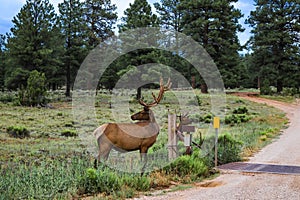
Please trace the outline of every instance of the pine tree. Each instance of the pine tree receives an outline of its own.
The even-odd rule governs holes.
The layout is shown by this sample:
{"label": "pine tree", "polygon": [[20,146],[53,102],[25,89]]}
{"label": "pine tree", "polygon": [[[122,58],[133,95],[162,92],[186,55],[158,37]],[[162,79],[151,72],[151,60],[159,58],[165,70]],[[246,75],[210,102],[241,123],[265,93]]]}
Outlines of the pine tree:
{"label": "pine tree", "polygon": [[253,67],[259,70],[258,76],[262,84],[261,93],[270,93],[269,86],[271,85],[276,86],[278,93],[282,92],[284,87],[290,87],[299,88],[300,84],[299,79],[300,70],[299,69],[299,44],[300,40],[299,36],[300,28],[300,2],[291,0],[277,0],[273,1],[261,0],[255,0],[256,10],[251,12],[250,16],[247,21],[253,28],[252,33],[254,34],[250,41],[253,51]]}
{"label": "pine tree", "polygon": [[80,0],[64,0],[64,2],[59,4],[60,20],[62,28],[63,35],[65,36],[65,51],[63,59],[64,63],[66,79],[66,96],[69,97],[71,96],[71,88],[75,80],[75,77],[80,66],[87,54],[88,47],[87,42],[87,26],[84,20],[83,15],[84,11],[83,7],[83,3],[80,2]]}
{"label": "pine tree", "polygon": [[88,34],[89,46],[93,48],[93,47],[97,46],[100,42],[104,41],[105,39],[114,35],[113,29],[117,19],[116,6],[111,4],[111,0],[86,0],[84,4],[84,7],[85,19],[87,23],[89,29]]}
{"label": "pine tree", "polygon": [[[125,10],[124,15],[126,15],[122,18],[122,22],[119,26],[119,31],[122,32],[132,29],[151,27],[159,27],[159,21],[157,16],[152,13],[151,7],[146,0],[135,0],[133,4],[130,4],[130,7]],[[121,58],[115,63],[116,75],[121,75],[125,72],[129,70],[134,66],[135,67],[145,64],[150,63],[155,63],[158,61],[158,57],[154,57],[153,54],[157,54],[151,49],[140,49],[129,53]],[[126,36],[126,42],[130,44],[130,40],[134,44],[142,38],[144,38],[143,41],[148,41],[146,45],[151,46],[152,41],[156,42],[156,39],[152,38],[156,36],[149,36],[145,31],[141,30],[138,38],[133,37],[129,34],[125,34]],[[138,88],[137,93],[137,99],[141,98],[141,88]],[[142,72],[137,70],[135,78],[141,77]],[[122,73],[117,73],[121,70],[123,70]]]}
{"label": "pine tree", "polygon": [[173,30],[177,32],[182,32],[182,26],[181,22],[183,14],[183,12],[177,8],[180,2],[180,0],[161,0],[160,3],[154,3],[154,5],[156,9],[159,14],[159,19],[162,27],[164,28]]}
{"label": "pine tree", "polygon": [[130,7],[126,9],[124,13],[125,17],[122,17],[122,22],[123,22],[119,27],[120,32],[125,31],[129,29],[132,29],[144,27],[157,27],[159,26],[158,17],[154,14],[153,14],[151,10],[151,6],[148,4],[147,0],[135,0],[133,4],[130,3]]}
{"label": "pine tree", "polygon": [[[159,19],[160,25],[163,29],[172,30],[164,39],[165,43],[169,43],[175,39],[175,51],[170,54],[167,52],[162,52],[164,58],[166,58],[162,62],[166,65],[171,67],[176,70],[180,72],[180,74],[185,76],[188,80],[192,80],[189,72],[190,65],[184,65],[188,63],[183,62],[179,55],[180,40],[178,34],[183,31],[183,24],[181,23],[183,15],[183,11],[177,8],[180,4],[180,0],[160,0],[160,3],[153,3],[156,10],[159,15]],[[172,83],[173,87],[177,87],[178,85],[177,79],[173,77]]]}
{"label": "pine tree", "polygon": [[2,34],[0,34],[0,61],[1,59],[0,66],[0,90],[2,90],[3,91],[5,87],[4,82],[5,84],[5,71],[6,55],[6,36]]}
{"label": "pine tree", "polygon": [[211,1],[205,0],[198,0],[192,1],[186,0],[182,0],[178,8],[184,12],[182,21],[184,33],[190,36],[201,45],[205,48],[215,62],[221,73],[226,86],[229,87],[234,87],[237,85],[231,80],[238,78],[238,74],[235,72],[240,60],[238,52],[241,48],[238,38],[237,33],[238,32],[244,31],[238,21],[242,16],[241,11],[235,8],[232,4],[238,0],[215,0]]}
{"label": "pine tree", "polygon": [[[9,88],[15,89],[20,85],[26,86],[26,80],[28,77],[30,71],[37,70],[46,74],[48,85],[55,81],[52,78],[56,77],[60,65],[59,48],[62,44],[61,43],[59,29],[57,25],[57,17],[53,5],[49,3],[49,0],[27,0],[25,5],[21,9],[19,13],[12,20],[14,26],[11,30],[12,35],[8,38],[8,42],[7,46],[9,54],[8,70],[7,71],[8,76],[6,81]],[[25,72],[21,75],[27,74],[23,81],[19,81],[19,77],[13,77],[19,72]],[[9,83],[15,83],[14,87]],[[20,82],[17,84],[14,82]]]}

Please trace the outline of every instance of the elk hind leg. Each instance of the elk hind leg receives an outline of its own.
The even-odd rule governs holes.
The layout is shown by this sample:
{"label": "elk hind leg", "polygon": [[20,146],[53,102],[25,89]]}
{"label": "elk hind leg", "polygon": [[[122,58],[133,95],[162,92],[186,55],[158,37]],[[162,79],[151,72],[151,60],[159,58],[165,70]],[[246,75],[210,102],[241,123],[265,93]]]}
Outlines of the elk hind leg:
{"label": "elk hind leg", "polygon": [[110,142],[106,142],[100,141],[99,144],[99,150],[98,155],[94,162],[94,166],[96,169],[98,165],[97,163],[102,161],[106,161],[108,158],[110,152],[112,148],[112,144]]}

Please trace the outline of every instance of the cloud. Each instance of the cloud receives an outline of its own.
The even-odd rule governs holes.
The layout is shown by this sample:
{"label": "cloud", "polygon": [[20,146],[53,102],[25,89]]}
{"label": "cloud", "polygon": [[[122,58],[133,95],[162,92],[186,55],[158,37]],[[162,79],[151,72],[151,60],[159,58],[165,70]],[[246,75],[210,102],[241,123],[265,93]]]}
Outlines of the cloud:
{"label": "cloud", "polygon": [[251,1],[245,0],[241,0],[235,3],[233,3],[234,7],[241,10],[241,11],[244,15],[244,18],[247,18],[250,14],[251,11],[255,10],[254,0],[253,2],[253,0]]}
{"label": "cloud", "polygon": [[23,4],[23,0],[17,0],[13,1],[9,0],[0,0],[0,6],[1,4],[0,11],[0,34],[4,34],[9,31],[12,26],[12,22],[11,22],[14,16],[16,16],[20,10]]}
{"label": "cloud", "polygon": [[133,0],[121,0],[123,1],[117,0],[111,0],[111,3],[116,5],[117,6],[117,10],[116,10],[118,14],[119,20],[120,20],[123,15],[124,17],[124,12],[128,7],[129,9],[129,5],[131,2],[131,4],[135,1]]}
{"label": "cloud", "polygon": [[255,9],[254,2],[253,0],[252,1],[246,0],[240,0],[239,2],[233,3],[234,7],[241,10],[241,11],[244,15],[244,17],[239,20],[240,24],[242,24],[245,29],[245,31],[241,33],[238,33],[238,36],[241,44],[244,45],[249,39],[251,35],[250,30],[251,32],[251,28],[246,24],[245,25],[245,20],[247,19],[250,14],[251,11]]}

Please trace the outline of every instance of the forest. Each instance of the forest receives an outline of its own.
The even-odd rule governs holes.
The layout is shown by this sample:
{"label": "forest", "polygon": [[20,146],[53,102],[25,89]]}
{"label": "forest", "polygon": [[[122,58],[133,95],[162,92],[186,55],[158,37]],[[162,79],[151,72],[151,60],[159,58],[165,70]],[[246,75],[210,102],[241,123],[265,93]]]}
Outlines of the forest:
{"label": "forest", "polygon": [[[156,27],[175,31],[189,36],[201,45],[213,59],[221,74],[226,89],[231,88],[259,88],[262,94],[278,94],[287,93],[291,95],[299,94],[300,78],[300,2],[292,0],[277,0],[273,1],[261,0],[255,0],[255,8],[245,22],[251,27],[252,36],[244,47],[240,43],[237,33],[245,31],[239,21],[243,16],[240,10],[232,6],[238,0],[215,0],[211,1],[203,0],[162,0],[158,3],[154,3],[154,8],[145,0],[136,0],[124,11],[124,15],[118,23],[117,7],[108,0],[65,0],[58,5],[58,14],[49,0],[27,0],[19,12],[12,20],[13,24],[9,33],[0,35],[0,89],[4,91],[23,90],[35,83],[48,90],[64,89],[66,97],[71,97],[73,86],[77,72],[81,64],[90,51],[112,36],[128,30],[143,27]],[[180,72],[195,87],[199,88],[205,84],[190,64],[181,59],[179,55],[170,54],[154,49],[142,49],[130,53],[117,59],[105,72],[99,81],[99,88],[112,89],[121,76],[127,71],[140,65],[151,63],[160,63],[171,67]],[[249,53],[245,54],[240,53],[247,48]]]}

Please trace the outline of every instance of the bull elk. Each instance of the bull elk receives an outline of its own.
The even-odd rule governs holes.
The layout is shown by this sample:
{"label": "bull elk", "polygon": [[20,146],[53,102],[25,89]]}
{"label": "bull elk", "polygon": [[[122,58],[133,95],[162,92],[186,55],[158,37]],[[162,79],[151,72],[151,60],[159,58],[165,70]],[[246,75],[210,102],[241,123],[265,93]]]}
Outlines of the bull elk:
{"label": "bull elk", "polygon": [[144,164],[142,168],[142,175],[144,171],[147,161],[147,154],[148,150],[156,141],[157,137],[159,133],[159,126],[156,121],[153,112],[150,108],[158,105],[161,100],[163,96],[164,92],[170,89],[171,85],[170,78],[167,83],[165,87],[161,78],[160,80],[160,89],[159,93],[157,97],[152,93],[154,101],[151,103],[146,103],[140,99],[139,103],[144,107],[143,110],[131,116],[131,120],[140,120],[135,123],[108,123],[101,126],[96,129],[93,134],[94,134],[97,140],[99,150],[97,158],[95,161],[95,167],[97,167],[97,159],[100,163],[101,160],[107,160],[111,149],[114,149],[121,152],[125,152],[139,150],[142,162],[144,159]]}

